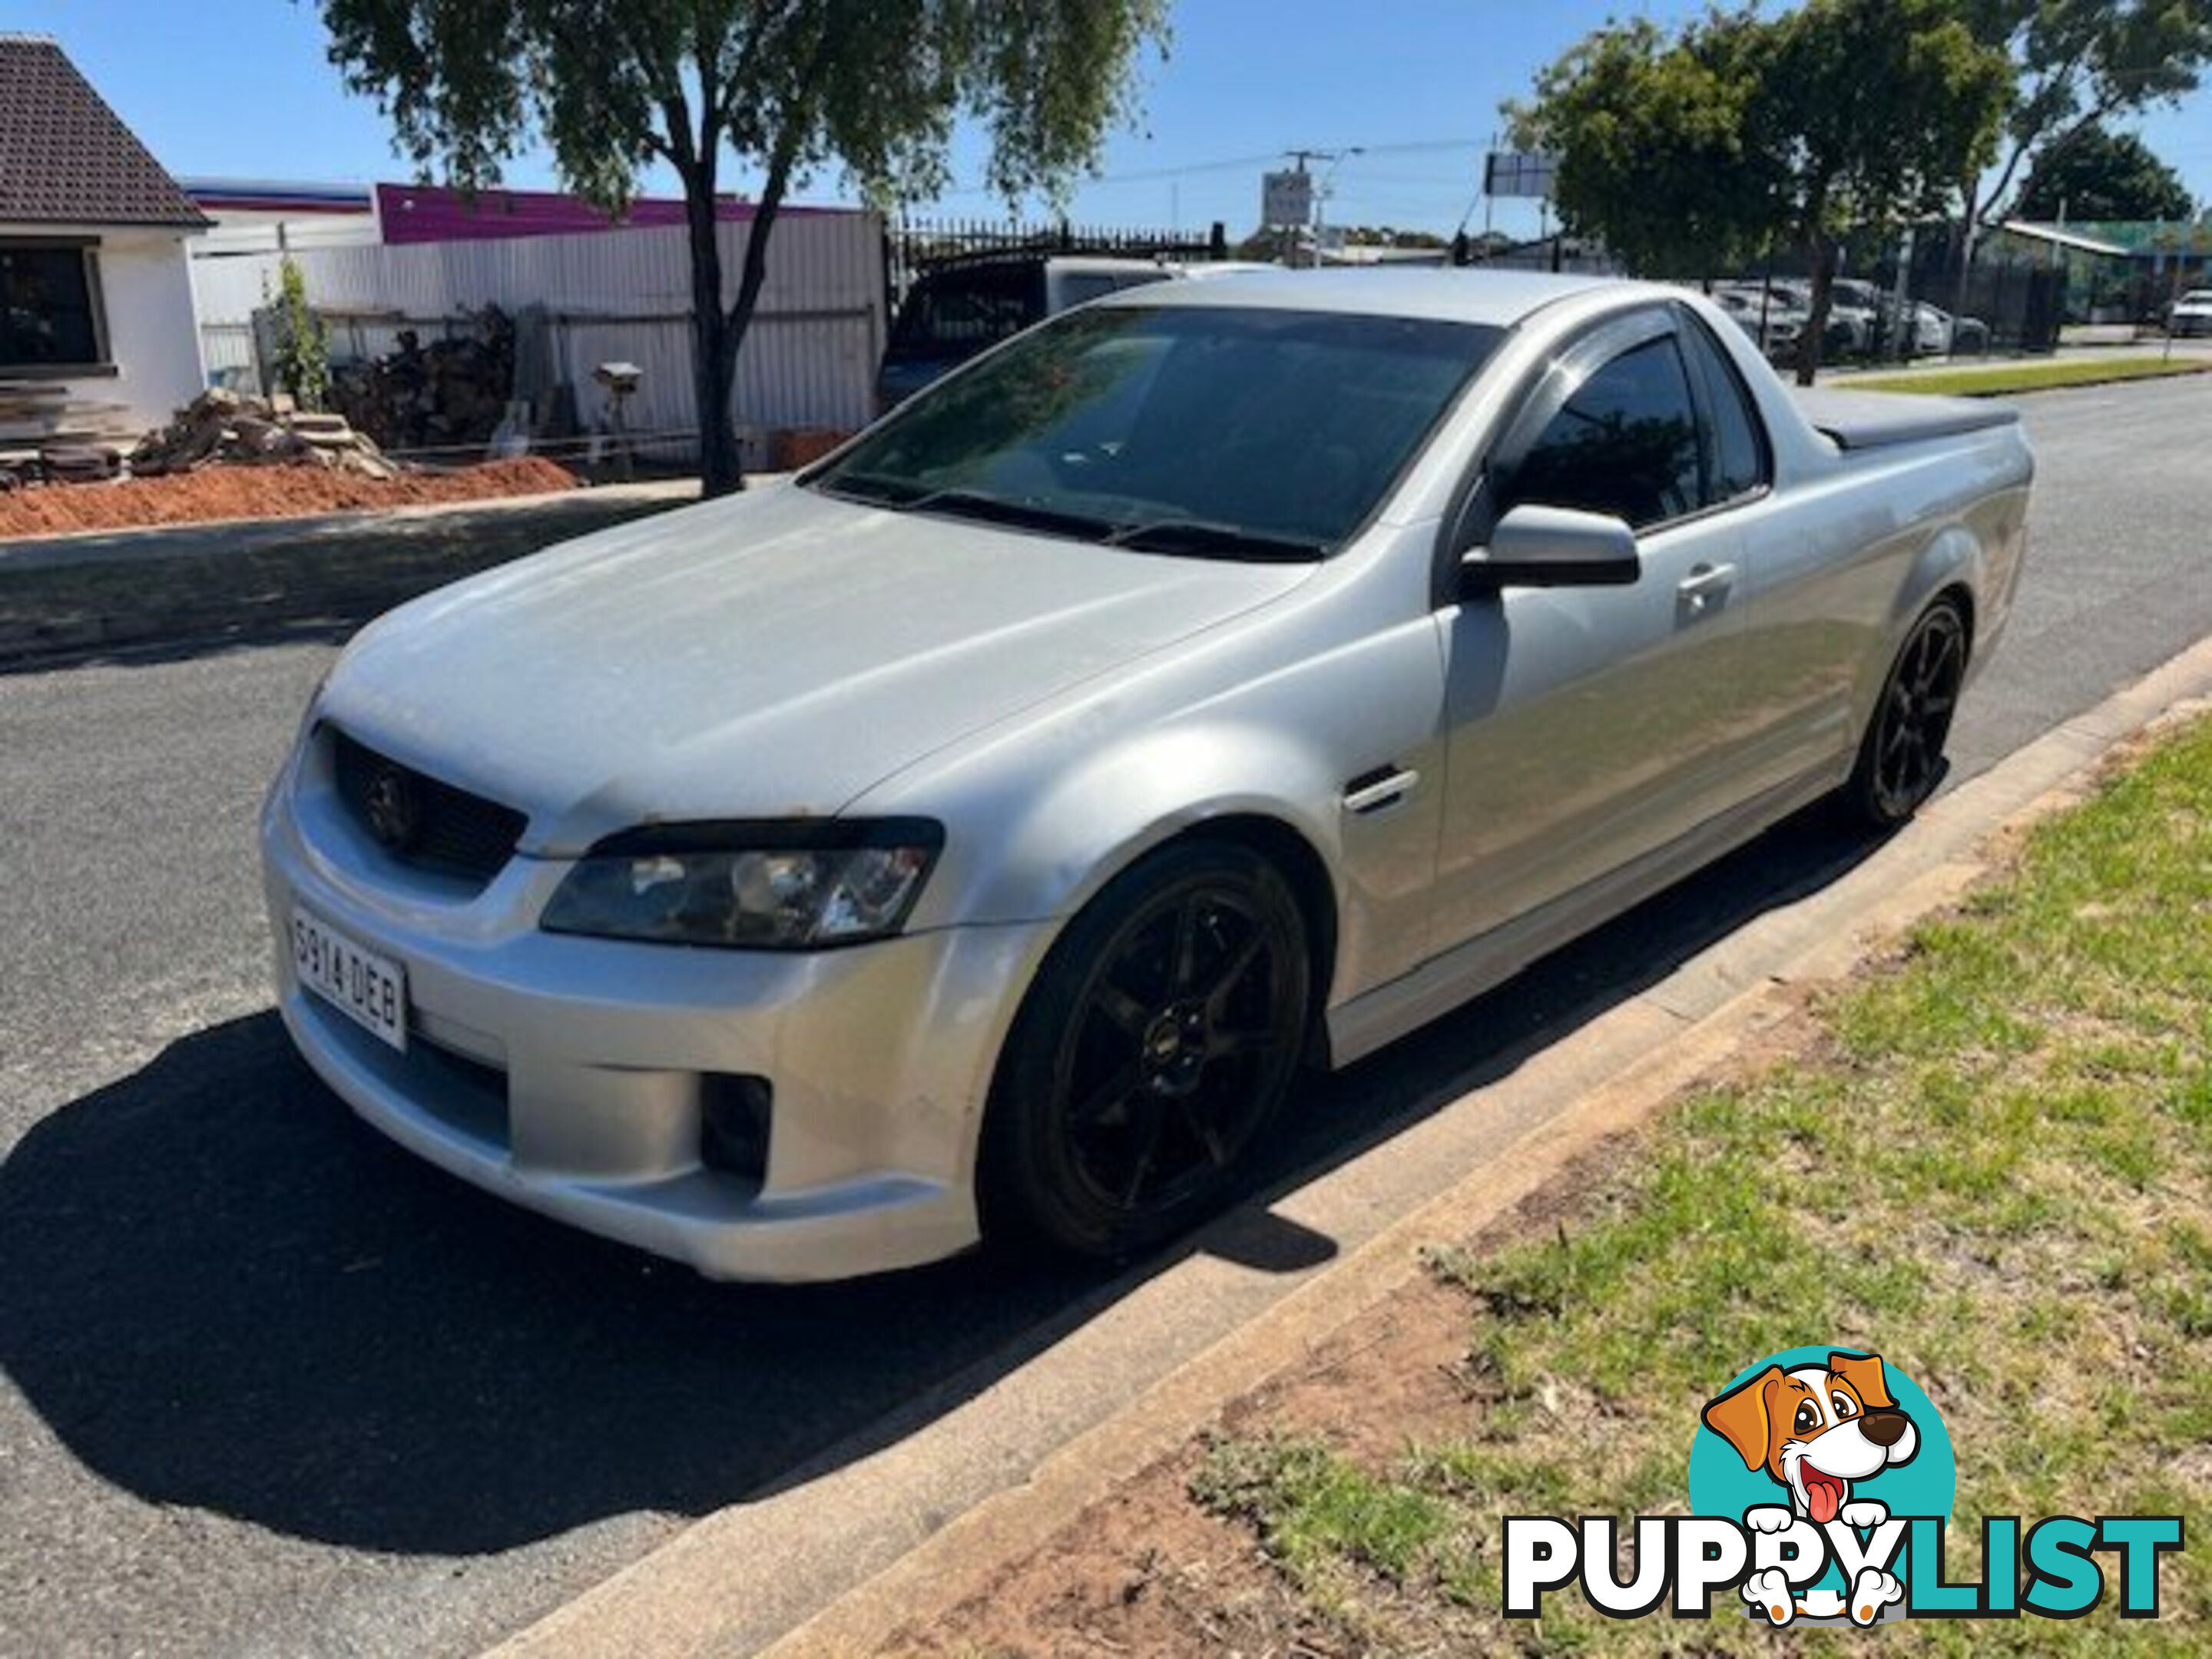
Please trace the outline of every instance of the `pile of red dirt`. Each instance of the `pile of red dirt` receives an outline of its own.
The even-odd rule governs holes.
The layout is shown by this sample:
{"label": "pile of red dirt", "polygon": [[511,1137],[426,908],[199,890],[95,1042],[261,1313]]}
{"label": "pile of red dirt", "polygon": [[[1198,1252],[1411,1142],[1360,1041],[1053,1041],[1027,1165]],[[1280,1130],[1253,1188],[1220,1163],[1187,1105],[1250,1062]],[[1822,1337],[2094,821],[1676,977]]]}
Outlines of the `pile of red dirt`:
{"label": "pile of red dirt", "polygon": [[413,473],[382,480],[308,466],[210,466],[191,473],[104,483],[44,484],[0,492],[0,538],[229,520],[276,518],[542,494],[575,487],[574,476],[550,460],[532,456],[441,472]]}

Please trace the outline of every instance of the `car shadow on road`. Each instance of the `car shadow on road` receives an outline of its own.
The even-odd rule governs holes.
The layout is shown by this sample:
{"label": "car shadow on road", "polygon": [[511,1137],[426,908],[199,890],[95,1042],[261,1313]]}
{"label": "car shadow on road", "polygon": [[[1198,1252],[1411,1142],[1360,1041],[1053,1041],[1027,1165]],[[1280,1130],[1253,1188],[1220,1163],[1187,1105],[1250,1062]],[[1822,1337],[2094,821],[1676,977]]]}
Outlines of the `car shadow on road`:
{"label": "car shadow on road", "polygon": [[[263,1012],[176,1041],[143,1069],[51,1114],[0,1164],[0,1364],[63,1444],[91,1470],[149,1502],[204,1507],[296,1536],[383,1552],[460,1554],[495,1552],[634,1510],[702,1514],[913,1431],[1042,1350],[1176,1258],[1115,1272],[1003,1251],[858,1284],[796,1288],[723,1285],[513,1209],[434,1171],[355,1121],[294,1055],[274,1014]],[[1873,848],[1808,817],[1794,823],[1343,1077],[1307,1087],[1238,1209],[1187,1244],[1285,1273],[1328,1259],[1337,1246],[1267,1212],[1269,1199],[1387,1138],[1601,1013],[1752,916],[1832,880]]]}

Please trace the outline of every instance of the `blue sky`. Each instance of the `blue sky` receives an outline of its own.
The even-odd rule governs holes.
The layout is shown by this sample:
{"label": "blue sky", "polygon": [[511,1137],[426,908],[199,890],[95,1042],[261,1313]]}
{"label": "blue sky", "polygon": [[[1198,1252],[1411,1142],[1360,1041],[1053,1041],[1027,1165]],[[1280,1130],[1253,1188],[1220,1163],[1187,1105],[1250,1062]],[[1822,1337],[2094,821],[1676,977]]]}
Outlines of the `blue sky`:
{"label": "blue sky", "polygon": [[[1474,202],[1481,148],[1496,128],[1500,100],[1525,92],[1536,69],[1609,15],[1642,9],[1665,21],[1702,9],[1694,0],[1180,0],[1171,56],[1146,64],[1142,129],[1112,138],[1098,179],[1078,189],[1074,216],[1088,222],[1199,228],[1218,217],[1240,234],[1257,219],[1260,173],[1288,147],[1364,148],[1335,167],[1330,220],[1450,231]],[[171,171],[180,174],[368,181],[407,178],[374,102],[348,94],[325,58],[319,10],[306,0],[0,0],[0,28],[52,33]],[[2154,112],[2140,128],[2201,200],[2212,197],[2212,95],[2201,92],[2180,110]],[[997,204],[980,188],[981,154],[964,141],[956,157],[961,188],[940,205],[951,213],[992,215]],[[509,167],[508,182],[526,187],[556,184],[544,155],[529,155]],[[1501,207],[1499,228],[1533,234],[1532,209]],[[810,199],[836,199],[842,184],[833,173],[811,181]]]}

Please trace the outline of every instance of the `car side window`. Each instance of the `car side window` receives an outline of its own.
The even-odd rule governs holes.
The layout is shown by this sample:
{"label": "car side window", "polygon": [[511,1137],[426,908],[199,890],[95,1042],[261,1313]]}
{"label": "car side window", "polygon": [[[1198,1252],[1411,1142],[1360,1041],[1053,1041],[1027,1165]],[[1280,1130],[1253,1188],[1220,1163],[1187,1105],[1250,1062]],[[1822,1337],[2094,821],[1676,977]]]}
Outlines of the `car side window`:
{"label": "car side window", "polygon": [[1060,275],[1057,279],[1060,309],[1070,309],[1116,291],[1120,284],[1113,275],[1102,273],[1068,272]]}
{"label": "car side window", "polygon": [[1012,265],[933,273],[922,276],[910,292],[894,326],[892,344],[908,349],[944,348],[975,351],[1020,331],[1043,315],[1042,276],[1040,267]]}
{"label": "car side window", "polygon": [[1707,401],[1712,411],[1709,467],[1711,481],[1710,504],[1720,506],[1764,489],[1771,480],[1771,465],[1764,424],[1738,370],[1701,321],[1691,318],[1682,337],[1708,389]]}
{"label": "car side window", "polygon": [[1559,409],[1503,481],[1498,512],[1529,503],[1615,515],[1636,529],[1686,515],[1705,505],[1698,424],[1681,355],[1671,334],[1648,341],[1613,358],[1595,371]]}

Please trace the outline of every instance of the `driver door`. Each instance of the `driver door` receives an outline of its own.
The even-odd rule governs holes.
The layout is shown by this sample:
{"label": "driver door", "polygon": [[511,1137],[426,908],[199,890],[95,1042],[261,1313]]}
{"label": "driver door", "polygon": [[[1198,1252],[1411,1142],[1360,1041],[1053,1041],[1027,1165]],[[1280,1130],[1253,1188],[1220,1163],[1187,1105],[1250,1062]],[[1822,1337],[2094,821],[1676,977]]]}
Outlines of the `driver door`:
{"label": "driver door", "polygon": [[1554,361],[1488,460],[1461,541],[1476,546],[1498,517],[1523,502],[1617,515],[1636,532],[1641,575],[1632,586],[1516,587],[1462,599],[1439,613],[1447,662],[1447,787],[1437,883],[1434,949],[1445,950],[1527,915],[1683,837],[1734,803],[1736,752],[1747,730],[1744,547],[1734,514],[1716,510],[1702,388],[1685,356],[1671,307],[1658,307],[1601,325]]}

